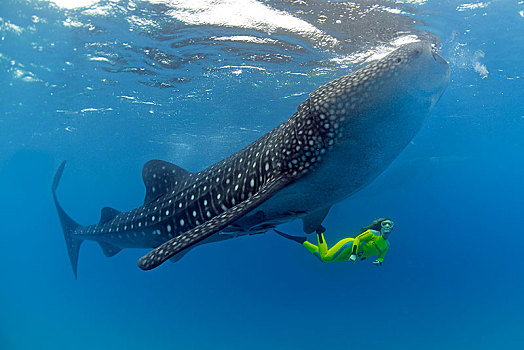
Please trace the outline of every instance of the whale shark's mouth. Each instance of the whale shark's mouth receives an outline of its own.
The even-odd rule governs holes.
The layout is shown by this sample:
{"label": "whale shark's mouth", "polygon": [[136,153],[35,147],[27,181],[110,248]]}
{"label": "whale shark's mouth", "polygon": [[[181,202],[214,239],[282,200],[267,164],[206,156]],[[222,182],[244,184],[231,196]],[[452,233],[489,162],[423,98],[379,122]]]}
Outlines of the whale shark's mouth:
{"label": "whale shark's mouth", "polygon": [[424,73],[419,78],[420,84],[418,84],[417,88],[420,93],[425,96],[436,95],[440,96],[448,84],[450,75],[449,64],[439,53],[439,49],[440,48],[433,44],[431,46],[431,53],[434,63],[432,63],[430,69]]}
{"label": "whale shark's mouth", "polygon": [[443,72],[439,72],[438,75],[440,77],[435,85],[434,91],[438,92],[439,98],[449,83],[450,75],[450,71],[448,62],[441,56],[438,53],[432,52],[433,59],[437,62],[437,64],[441,65],[444,70],[444,74],[441,73]]}

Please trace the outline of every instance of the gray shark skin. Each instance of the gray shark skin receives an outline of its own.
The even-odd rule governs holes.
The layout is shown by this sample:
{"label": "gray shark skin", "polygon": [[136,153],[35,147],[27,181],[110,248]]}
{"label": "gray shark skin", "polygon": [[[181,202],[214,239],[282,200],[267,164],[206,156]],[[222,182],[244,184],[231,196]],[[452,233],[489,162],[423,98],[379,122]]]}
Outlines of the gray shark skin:
{"label": "gray shark skin", "polygon": [[56,195],[56,189],[64,169],[65,162],[57,169],[52,190],[62,226],[73,270],[76,276],[79,246],[84,239],[98,242],[106,256],[113,256],[124,248],[155,248],[137,262],[143,270],[153,269],[169,259],[176,261],[195,245],[222,240],[244,235],[262,233],[282,223],[301,218],[306,233],[323,230],[322,223],[331,206],[360,190],[386,169],[417,133],[449,83],[449,68],[447,62],[435,52],[428,42],[417,42],[405,45],[378,61],[350,74],[343,76],[316,89],[288,120],[238,152],[198,173],[191,173],[173,164],[158,160],[150,161],[143,166],[143,178],[146,188],[144,205],[125,213],[109,208],[102,209],[100,223],[85,227],[78,225],[61,208]]}

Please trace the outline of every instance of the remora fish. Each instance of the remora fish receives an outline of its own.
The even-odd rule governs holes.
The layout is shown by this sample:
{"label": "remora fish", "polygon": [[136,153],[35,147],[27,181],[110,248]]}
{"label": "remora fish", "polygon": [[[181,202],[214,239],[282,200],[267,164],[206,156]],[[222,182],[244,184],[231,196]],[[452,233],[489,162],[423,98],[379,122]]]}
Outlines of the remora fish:
{"label": "remora fish", "polygon": [[123,214],[112,208],[103,208],[99,224],[83,227],[72,220],[60,206],[56,196],[56,190],[66,162],[57,169],[52,189],[55,202],[62,225],[71,263],[76,277],[79,247],[84,239],[98,242],[106,256],[112,256],[124,248],[155,248],[137,262],[143,270],[153,269],[167,260],[177,260],[194,245],[226,239],[247,234],[262,233],[282,223],[301,218],[306,233],[323,230],[322,223],[331,206],[360,190],[385,170],[416,134],[449,83],[449,68],[447,62],[433,50],[428,42],[417,42],[403,46],[385,57],[357,71],[339,78],[316,89],[288,120],[238,152],[198,173],[192,173],[168,162],[153,160],[145,164],[142,175],[146,188],[144,205]]}

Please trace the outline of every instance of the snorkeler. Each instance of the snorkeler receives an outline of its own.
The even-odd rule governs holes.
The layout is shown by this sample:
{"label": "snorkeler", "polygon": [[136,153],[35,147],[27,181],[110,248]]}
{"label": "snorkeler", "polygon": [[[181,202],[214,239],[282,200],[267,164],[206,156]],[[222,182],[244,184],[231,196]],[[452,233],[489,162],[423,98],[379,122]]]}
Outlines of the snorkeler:
{"label": "snorkeler", "polygon": [[372,256],[377,256],[377,259],[372,263],[377,266],[381,266],[389,246],[387,239],[393,228],[393,221],[386,218],[381,218],[374,221],[366,227],[361,229],[361,233],[356,238],[345,238],[341,240],[329,249],[322,232],[317,232],[318,242],[318,246],[311,243],[304,237],[292,236],[279,231],[275,230],[281,236],[301,244],[323,262],[342,261],[349,261],[353,263],[358,259],[362,260]]}

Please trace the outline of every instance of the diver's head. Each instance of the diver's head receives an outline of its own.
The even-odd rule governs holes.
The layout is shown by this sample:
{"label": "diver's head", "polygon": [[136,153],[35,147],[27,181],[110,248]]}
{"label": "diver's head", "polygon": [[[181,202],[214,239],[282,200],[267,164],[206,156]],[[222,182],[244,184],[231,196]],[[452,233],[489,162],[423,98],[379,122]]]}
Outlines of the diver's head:
{"label": "diver's head", "polygon": [[390,233],[392,232],[394,224],[392,220],[388,218],[381,218],[374,220],[371,224],[361,229],[361,233],[365,232],[367,230],[372,230],[380,232],[384,239],[387,239]]}
{"label": "diver's head", "polygon": [[388,219],[384,219],[380,224],[381,225],[380,232],[383,237],[383,238],[387,239],[390,233],[392,232],[394,224],[392,220]]}

